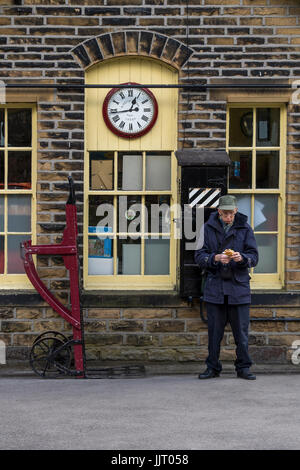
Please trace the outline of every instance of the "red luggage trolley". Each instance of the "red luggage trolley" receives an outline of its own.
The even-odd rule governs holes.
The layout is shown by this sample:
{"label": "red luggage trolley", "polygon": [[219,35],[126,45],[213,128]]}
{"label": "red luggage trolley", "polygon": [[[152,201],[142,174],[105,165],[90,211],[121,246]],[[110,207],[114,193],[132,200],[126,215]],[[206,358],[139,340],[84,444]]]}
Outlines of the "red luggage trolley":
{"label": "red luggage trolley", "polygon": [[[21,256],[23,260],[25,271],[29,279],[44,300],[63,318],[73,326],[73,337],[67,337],[58,331],[47,331],[38,336],[34,342],[30,352],[30,364],[34,372],[41,377],[73,376],[79,378],[97,378],[136,377],[144,376],[145,372],[144,365],[132,365],[116,367],[107,367],[96,369],[87,369],[86,366],[82,311],[80,301],[79,276],[79,264],[77,242],[78,235],[76,202],[73,179],[69,176],[69,197],[66,204],[66,223],[61,244],[47,245],[32,245],[31,241],[21,242]],[[33,255],[59,255],[63,257],[64,264],[69,273],[71,310],[63,305],[48,289],[39,277],[33,261]],[[72,361],[74,355],[74,363],[75,369],[71,369]]]}

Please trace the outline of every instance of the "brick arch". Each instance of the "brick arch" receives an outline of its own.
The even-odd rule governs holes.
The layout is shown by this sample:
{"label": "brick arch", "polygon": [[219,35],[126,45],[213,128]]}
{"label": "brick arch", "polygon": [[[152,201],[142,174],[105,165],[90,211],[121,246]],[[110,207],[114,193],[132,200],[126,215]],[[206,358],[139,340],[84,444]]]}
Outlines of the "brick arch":
{"label": "brick arch", "polygon": [[109,58],[132,55],[144,56],[159,59],[173,66],[180,70],[195,51],[178,41],[165,35],[155,32],[141,30],[127,31],[123,31],[107,33],[98,36],[87,40],[74,47],[70,52],[83,69],[87,69],[90,66]]}

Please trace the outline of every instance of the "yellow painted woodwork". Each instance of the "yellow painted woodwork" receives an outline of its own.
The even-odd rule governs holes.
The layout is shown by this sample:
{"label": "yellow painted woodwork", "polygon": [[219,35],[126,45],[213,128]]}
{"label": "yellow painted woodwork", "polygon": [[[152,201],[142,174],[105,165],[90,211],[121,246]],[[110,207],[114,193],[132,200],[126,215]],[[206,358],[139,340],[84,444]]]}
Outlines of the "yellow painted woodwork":
{"label": "yellow painted woodwork", "polygon": [[[251,268],[251,289],[281,289],[284,284],[284,266],[285,244],[285,196],[286,162],[286,150],[287,114],[286,105],[279,101],[276,103],[265,102],[265,103],[260,102],[255,104],[246,102],[240,103],[230,104],[227,109],[226,132],[226,148],[228,152],[232,150],[236,151],[241,150],[252,151],[252,187],[254,188],[256,161],[256,151],[275,150],[279,150],[279,189],[228,189],[229,194],[243,194],[252,195],[251,201],[252,221],[254,220],[253,214],[254,212],[254,195],[261,194],[278,194],[278,229],[276,232],[268,231],[267,234],[277,234],[277,273],[256,273]],[[270,108],[280,108],[280,138],[278,147],[257,147],[254,145],[250,147],[229,147],[229,141],[230,117],[229,113],[232,108],[253,108],[253,122],[256,122],[256,109],[265,107]],[[253,124],[253,143],[256,142],[256,126]],[[254,234],[262,234],[267,232],[254,232]]]}
{"label": "yellow painted woodwork", "polygon": [[[177,149],[177,133],[178,89],[165,89],[151,88],[151,92],[155,95],[158,105],[158,116],[154,127],[146,134],[140,138],[130,139],[118,137],[108,129],[103,118],[102,111],[103,101],[111,88],[98,88],[93,89],[86,89],[85,102],[85,162],[84,205],[84,288],[89,289],[108,289],[112,290],[125,289],[173,289],[176,283],[176,245],[173,235],[174,227],[172,221],[170,232],[170,275],[144,275],[144,264],[142,255],[141,271],[141,275],[118,275],[116,255],[117,251],[117,242],[116,233],[113,241],[114,251],[114,275],[88,275],[88,201],[89,195],[132,195],[137,194],[142,196],[154,194],[168,194],[171,198],[171,206],[177,203],[177,161],[173,151]],[[143,181],[145,181],[145,162],[147,151],[167,151],[171,153],[171,189],[167,191],[148,191],[144,189],[140,191],[117,191],[117,173],[116,164],[114,178],[116,188],[112,191],[90,191],[89,186],[89,151],[114,151],[114,158],[116,163],[118,151],[137,151],[143,155]],[[131,56],[108,60],[89,68],[86,73],[86,84],[116,85],[131,82],[148,85],[155,84],[178,84],[178,74],[176,70],[159,61],[153,59]],[[144,250],[144,234],[142,230],[142,254]],[[177,216],[174,212],[171,216],[171,220]]]}
{"label": "yellow painted woodwork", "polygon": [[[12,235],[28,235],[28,239],[32,240],[33,244],[36,243],[36,190],[37,168],[37,119],[36,106],[31,103],[13,103],[5,105],[1,105],[0,109],[4,109],[6,114],[8,108],[21,108],[32,109],[32,147],[8,147],[7,136],[7,119],[5,116],[5,138],[4,147],[1,147],[1,151],[4,151],[5,172],[4,181],[7,181],[8,165],[8,151],[16,150],[17,151],[31,151],[31,181],[32,185],[30,190],[0,189],[0,195],[12,195],[16,194],[21,195],[31,195],[31,232],[8,232]],[[26,274],[8,274],[6,269],[7,265],[7,261],[6,260],[4,274],[0,274],[0,289],[32,289],[32,285]],[[1,232],[1,236],[7,234],[7,217],[5,217],[4,232]],[[7,257],[7,237],[5,237],[5,243],[4,247],[5,257]],[[4,213],[7,213],[7,198],[5,197]]]}
{"label": "yellow painted woodwork", "polygon": [[[110,88],[99,88],[97,89],[86,89],[86,150],[126,150],[175,150],[177,143],[177,103],[178,89],[160,89],[156,88],[150,89],[156,98],[159,108],[157,121],[149,133],[137,139],[129,139],[121,138],[112,133],[106,126],[102,114],[102,104]],[[86,84],[118,84],[130,82],[135,82],[141,84],[176,84],[178,79],[177,71],[160,62],[151,59],[134,57],[113,59],[90,68],[86,75]]]}

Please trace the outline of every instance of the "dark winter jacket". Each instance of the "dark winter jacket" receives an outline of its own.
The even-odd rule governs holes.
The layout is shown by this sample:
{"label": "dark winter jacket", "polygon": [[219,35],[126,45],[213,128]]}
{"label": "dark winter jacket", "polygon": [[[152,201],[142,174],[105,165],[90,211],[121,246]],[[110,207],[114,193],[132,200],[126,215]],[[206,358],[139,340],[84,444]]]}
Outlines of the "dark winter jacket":
{"label": "dark winter jacket", "polygon": [[[201,268],[206,270],[207,276],[204,289],[204,301],[217,304],[223,304],[224,300],[224,295],[228,295],[228,304],[249,304],[251,301],[249,268],[256,266],[258,262],[258,253],[256,241],[252,229],[247,222],[247,216],[241,213],[237,212],[232,226],[226,234],[219,218],[218,212],[213,212],[204,227],[204,242],[203,247],[195,252],[195,261]],[[242,255],[243,259],[241,262],[230,261],[229,265],[232,273],[232,278],[224,280],[221,276],[222,263],[214,261],[214,256],[222,252],[227,248],[232,249]]]}

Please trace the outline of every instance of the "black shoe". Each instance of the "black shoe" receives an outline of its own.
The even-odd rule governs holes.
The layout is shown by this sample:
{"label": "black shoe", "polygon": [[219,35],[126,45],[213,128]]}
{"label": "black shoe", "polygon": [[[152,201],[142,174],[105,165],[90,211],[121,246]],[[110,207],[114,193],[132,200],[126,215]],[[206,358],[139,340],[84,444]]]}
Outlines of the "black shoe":
{"label": "black shoe", "polygon": [[239,371],[237,371],[237,377],[240,378],[248,380],[256,380],[256,376],[253,374],[247,369],[242,369]]}
{"label": "black shoe", "polygon": [[217,377],[219,377],[220,373],[212,369],[207,368],[205,372],[201,374],[199,374],[198,378],[201,379],[207,379]]}

